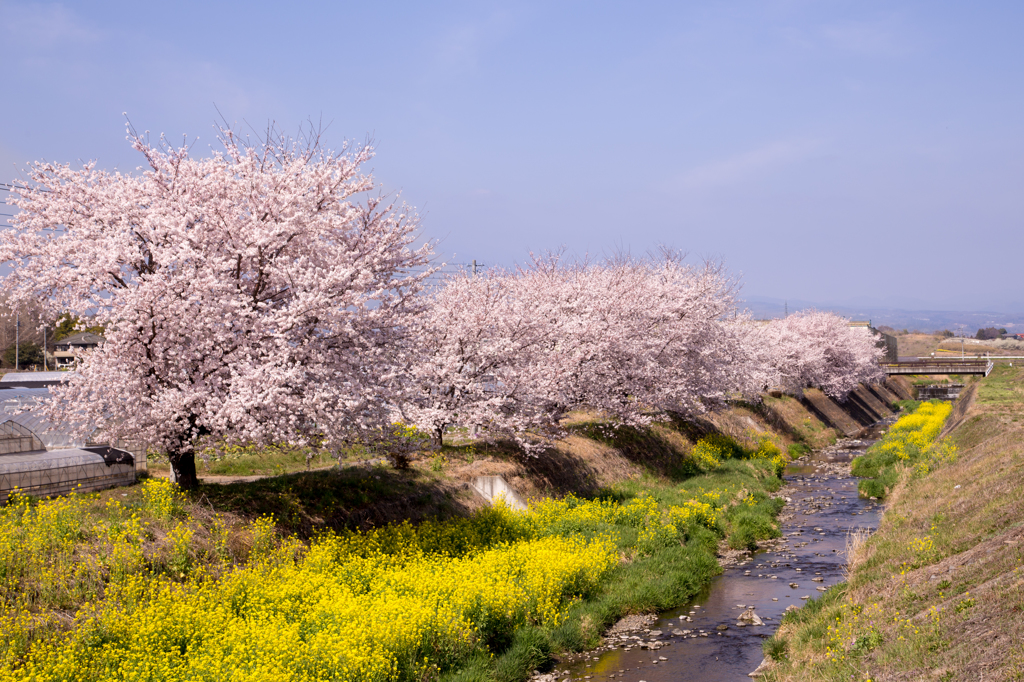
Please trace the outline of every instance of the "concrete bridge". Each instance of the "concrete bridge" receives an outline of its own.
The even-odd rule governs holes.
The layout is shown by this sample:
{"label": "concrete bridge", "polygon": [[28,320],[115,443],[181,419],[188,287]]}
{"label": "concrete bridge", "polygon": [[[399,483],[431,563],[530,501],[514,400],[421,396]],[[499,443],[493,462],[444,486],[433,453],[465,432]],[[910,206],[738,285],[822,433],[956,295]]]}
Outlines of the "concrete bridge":
{"label": "concrete bridge", "polygon": [[919,360],[879,363],[887,375],[975,375],[988,376],[994,365],[990,359],[917,359]]}

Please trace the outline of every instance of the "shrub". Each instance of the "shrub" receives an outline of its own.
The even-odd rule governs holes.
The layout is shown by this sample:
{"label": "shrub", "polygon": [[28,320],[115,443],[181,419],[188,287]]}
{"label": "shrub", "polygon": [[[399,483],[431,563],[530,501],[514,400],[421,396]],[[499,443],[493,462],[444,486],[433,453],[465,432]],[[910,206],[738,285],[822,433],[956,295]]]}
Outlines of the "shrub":
{"label": "shrub", "polygon": [[764,640],[762,647],[765,656],[775,661],[780,661],[785,658],[788,650],[788,644],[785,639],[776,633]]}
{"label": "shrub", "polygon": [[729,537],[729,545],[735,549],[747,549],[753,551],[759,547],[756,541],[780,536],[780,533],[771,517],[755,509],[737,507],[737,511],[732,517],[733,529]]}
{"label": "shrub", "polygon": [[711,440],[707,438],[703,438],[694,446],[691,452],[691,457],[702,471],[708,472],[717,469],[720,465],[723,458],[728,454],[720,448]]}

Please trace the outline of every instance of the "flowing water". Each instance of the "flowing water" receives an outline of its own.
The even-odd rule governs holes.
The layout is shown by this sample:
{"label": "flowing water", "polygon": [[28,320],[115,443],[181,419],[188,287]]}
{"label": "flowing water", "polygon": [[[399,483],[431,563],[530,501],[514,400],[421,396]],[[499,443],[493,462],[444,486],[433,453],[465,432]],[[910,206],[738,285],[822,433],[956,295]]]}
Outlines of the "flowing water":
{"label": "flowing water", "polygon": [[[805,599],[820,596],[822,589],[843,581],[847,540],[852,532],[876,529],[881,509],[876,502],[858,498],[857,480],[849,475],[849,462],[877,438],[883,425],[876,426],[866,439],[840,441],[837,445],[796,460],[787,467],[784,486],[778,493],[789,500],[780,517],[783,538],[766,551],[743,555],[705,588],[689,605],[659,615],[656,620],[640,630],[609,635],[603,648],[557,668],[547,679],[631,682],[679,682],[692,681],[709,682],[747,680],[763,659],[762,642],[775,631],[787,607],[803,605]],[[748,625],[737,618],[751,607],[764,625]]]}

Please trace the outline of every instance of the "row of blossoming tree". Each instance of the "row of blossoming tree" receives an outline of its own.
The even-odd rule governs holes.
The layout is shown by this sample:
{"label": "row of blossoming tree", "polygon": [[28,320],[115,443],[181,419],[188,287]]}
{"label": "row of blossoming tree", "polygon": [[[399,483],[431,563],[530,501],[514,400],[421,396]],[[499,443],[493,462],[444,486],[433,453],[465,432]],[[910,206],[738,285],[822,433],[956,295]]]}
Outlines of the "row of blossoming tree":
{"label": "row of blossoming tree", "polygon": [[734,395],[754,395],[768,386],[818,386],[836,398],[879,374],[875,341],[834,315],[812,311],[765,323],[752,321],[737,311],[735,283],[719,264],[689,265],[672,251],[645,258],[622,257],[600,262],[567,262],[556,257],[536,258],[528,266],[473,276],[457,273],[436,289],[424,289],[433,254],[430,244],[417,247],[417,219],[403,207],[383,199],[361,167],[372,155],[370,148],[324,151],[315,132],[294,141],[270,132],[255,144],[223,128],[223,151],[201,160],[162,141],[154,144],[129,128],[129,140],[147,163],[138,175],[41,162],[33,164],[10,201],[19,210],[0,238],[0,261],[12,266],[0,289],[12,306],[44,304],[51,318],[70,312],[106,328],[106,344],[83,358],[76,376],[52,393],[49,415],[97,438],[139,440],[167,453],[181,486],[196,485],[195,451],[210,440],[254,443],[321,442],[334,447],[388,436],[396,419],[440,438],[454,424],[478,428],[488,438],[512,438],[533,453],[557,434],[567,411],[587,407],[619,423],[641,424],[664,412],[698,413]]}

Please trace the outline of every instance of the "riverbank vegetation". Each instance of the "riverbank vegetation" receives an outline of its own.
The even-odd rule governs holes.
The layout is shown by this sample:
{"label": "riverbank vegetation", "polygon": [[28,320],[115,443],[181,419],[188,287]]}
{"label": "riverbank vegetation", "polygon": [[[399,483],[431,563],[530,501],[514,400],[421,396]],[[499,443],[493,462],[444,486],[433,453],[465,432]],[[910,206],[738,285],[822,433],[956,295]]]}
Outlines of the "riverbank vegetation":
{"label": "riverbank vegetation", "polygon": [[787,615],[770,648],[777,660],[765,680],[970,680],[1020,680],[1024,669],[1024,635],[1018,626],[1024,603],[1024,371],[1001,364],[979,383],[973,404],[955,406],[956,423],[947,424],[949,454],[955,447],[956,457],[943,459],[924,471],[911,462],[896,465],[899,474],[889,492],[887,508],[877,532],[871,536],[852,534],[848,553],[850,578],[801,610]]}
{"label": "riverbank vegetation", "polygon": [[778,487],[783,456],[767,437],[749,448],[720,435],[700,440],[689,454],[688,477],[646,475],[628,479],[596,496],[539,500],[523,513],[502,507],[482,509],[466,517],[397,524],[362,532],[322,532],[309,541],[279,533],[270,517],[251,519],[212,511],[206,498],[186,495],[165,481],[151,479],[129,489],[37,501],[16,494],[0,511],[0,680],[208,679],[521,680],[554,652],[586,648],[619,616],[673,607],[693,596],[719,569],[715,556],[720,541],[745,550],[778,533],[774,518],[783,503],[769,494]]}
{"label": "riverbank vegetation", "polygon": [[863,456],[855,458],[852,464],[852,474],[862,478],[858,485],[859,492],[863,497],[883,498],[894,488],[903,472],[909,469],[912,474],[921,476],[940,463],[955,460],[956,448],[949,440],[935,442],[952,408],[948,402],[936,401],[921,403],[904,401],[904,409],[915,407],[910,413],[899,418],[886,432],[880,440],[872,445]]}

